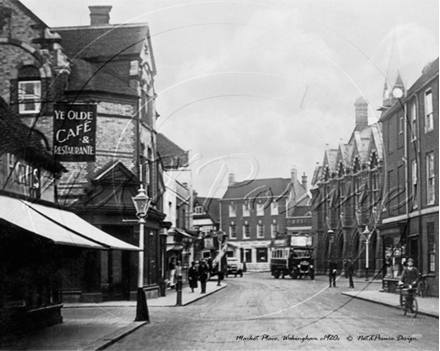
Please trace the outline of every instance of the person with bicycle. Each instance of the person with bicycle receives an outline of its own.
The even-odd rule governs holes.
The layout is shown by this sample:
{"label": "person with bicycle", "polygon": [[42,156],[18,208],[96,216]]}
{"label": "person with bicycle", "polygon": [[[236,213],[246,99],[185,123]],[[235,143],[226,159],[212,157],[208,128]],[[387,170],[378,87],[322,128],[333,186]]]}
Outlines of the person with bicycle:
{"label": "person with bicycle", "polygon": [[[403,271],[399,284],[400,285],[405,288],[414,289],[416,289],[420,276],[420,274],[418,270],[414,265],[414,260],[410,257],[407,262],[407,266]],[[409,306],[412,306],[412,300],[414,296],[413,294],[408,294],[408,301],[407,301]]]}

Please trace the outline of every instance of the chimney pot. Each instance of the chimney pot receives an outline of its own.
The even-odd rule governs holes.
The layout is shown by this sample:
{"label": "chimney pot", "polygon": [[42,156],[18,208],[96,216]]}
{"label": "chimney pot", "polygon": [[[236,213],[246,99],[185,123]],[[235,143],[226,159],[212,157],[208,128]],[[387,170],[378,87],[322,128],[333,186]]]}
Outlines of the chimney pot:
{"label": "chimney pot", "polygon": [[110,15],[109,14],[112,8],[112,6],[89,6],[90,13],[91,25],[92,26],[106,25],[109,24]]}
{"label": "chimney pot", "polygon": [[229,175],[228,184],[230,186],[234,184],[235,182],[235,175],[234,173],[230,173]]}
{"label": "chimney pot", "polygon": [[307,177],[305,173],[303,173],[302,180],[302,184],[304,189],[307,190]]}

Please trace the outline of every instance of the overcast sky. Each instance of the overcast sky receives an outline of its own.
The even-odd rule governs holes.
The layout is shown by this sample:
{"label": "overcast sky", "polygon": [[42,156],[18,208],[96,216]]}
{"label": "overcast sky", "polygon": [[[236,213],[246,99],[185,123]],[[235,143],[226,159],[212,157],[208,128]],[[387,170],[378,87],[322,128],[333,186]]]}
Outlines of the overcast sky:
{"label": "overcast sky", "polygon": [[[200,195],[221,197],[226,189],[228,173],[234,173],[237,182],[248,178],[288,178],[293,164],[297,167],[299,176],[306,172],[310,182],[317,162],[322,163],[326,144],[336,149],[341,139],[346,144],[354,127],[354,101],[362,95],[370,102],[369,120],[372,124],[378,117],[393,35],[397,38],[401,66],[400,71],[407,88],[419,77],[424,66],[439,56],[439,0],[303,0],[172,1],[164,0],[21,0],[50,27],[89,25],[89,5],[112,5],[110,23],[149,22],[157,70],[156,83],[158,119],[157,129],[197,159],[192,166],[193,187]],[[187,171],[179,179],[184,182],[189,176]]]}

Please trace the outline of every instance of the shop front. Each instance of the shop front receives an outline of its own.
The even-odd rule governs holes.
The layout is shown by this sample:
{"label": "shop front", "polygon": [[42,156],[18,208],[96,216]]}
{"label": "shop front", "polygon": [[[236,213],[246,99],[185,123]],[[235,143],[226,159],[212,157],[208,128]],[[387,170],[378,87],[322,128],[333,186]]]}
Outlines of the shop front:
{"label": "shop front", "polygon": [[383,260],[384,264],[383,273],[383,291],[393,293],[395,292],[402,273],[405,266],[408,254],[405,227],[405,223],[399,223],[392,226],[382,227],[381,232],[383,247]]}

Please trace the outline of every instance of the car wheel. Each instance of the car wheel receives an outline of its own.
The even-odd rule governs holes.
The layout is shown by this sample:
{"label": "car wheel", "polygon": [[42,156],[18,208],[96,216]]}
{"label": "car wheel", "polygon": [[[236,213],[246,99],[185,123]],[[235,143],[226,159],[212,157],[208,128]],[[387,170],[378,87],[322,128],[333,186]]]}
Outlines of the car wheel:
{"label": "car wheel", "polygon": [[279,279],[280,276],[280,272],[278,271],[274,271],[273,275],[275,279]]}

